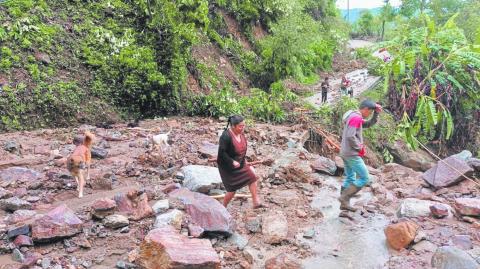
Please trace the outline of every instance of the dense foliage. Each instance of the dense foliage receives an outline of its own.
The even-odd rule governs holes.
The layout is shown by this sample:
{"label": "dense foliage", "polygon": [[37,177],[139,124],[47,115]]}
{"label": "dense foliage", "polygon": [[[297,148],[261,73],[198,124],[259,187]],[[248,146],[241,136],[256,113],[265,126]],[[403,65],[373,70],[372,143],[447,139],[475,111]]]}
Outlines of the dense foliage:
{"label": "dense foliage", "polygon": [[[8,0],[0,3],[0,84],[2,88],[0,106],[0,130],[72,125],[76,123],[105,121],[114,113],[129,117],[151,117],[170,113],[203,114],[218,116],[228,114],[233,109],[223,110],[229,103],[218,102],[215,98],[227,92],[245,107],[251,106],[250,113],[259,119],[281,121],[285,113],[279,104],[290,99],[290,92],[278,96],[277,82],[291,77],[297,80],[310,82],[316,79],[316,70],[330,68],[334,50],[346,39],[345,29],[336,27],[340,25],[334,0],[299,0],[295,1],[277,0],[262,1],[254,0],[231,1],[217,0],[106,0],[92,1],[70,0]],[[214,44],[232,64],[237,77],[254,87],[246,101],[237,93],[238,83],[218,71],[219,66],[192,54],[196,47]],[[227,25],[225,16],[233,16],[239,24],[241,33],[251,45],[245,48]],[[198,82],[201,92],[192,92],[186,87],[191,76]],[[267,33],[263,40],[253,36],[254,26]]]}

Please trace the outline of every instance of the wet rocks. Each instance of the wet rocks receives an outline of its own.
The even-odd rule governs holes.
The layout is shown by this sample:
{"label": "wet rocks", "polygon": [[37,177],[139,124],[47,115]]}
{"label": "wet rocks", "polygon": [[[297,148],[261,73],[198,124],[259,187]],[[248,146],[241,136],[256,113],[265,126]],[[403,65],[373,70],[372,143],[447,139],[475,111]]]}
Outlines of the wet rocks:
{"label": "wet rocks", "polygon": [[449,214],[449,208],[442,204],[435,204],[430,206],[430,211],[432,215],[436,218],[443,218],[448,216]]}
{"label": "wet rocks", "polygon": [[[426,182],[436,188],[438,188],[450,186],[460,182],[465,179],[461,174],[469,175],[473,173],[473,169],[469,166],[465,160],[459,158],[454,156],[451,156],[437,163],[436,165],[425,172],[422,177]],[[454,166],[455,170],[452,168]]]}
{"label": "wet rocks", "polygon": [[189,268],[220,269],[220,260],[217,254],[213,248],[209,240],[205,239],[191,239],[178,233],[173,227],[169,226],[164,227],[151,230],[145,238],[140,247],[139,257],[137,261],[140,265],[147,269]]}
{"label": "wet rocks", "polygon": [[392,248],[396,250],[400,250],[407,247],[415,238],[418,227],[418,225],[412,222],[408,221],[404,221],[396,224],[392,224],[386,227],[384,231],[387,241]]}
{"label": "wet rocks", "polygon": [[181,225],[183,220],[183,215],[182,211],[175,209],[172,210],[172,211],[159,215],[156,218],[154,226],[156,228],[158,228],[171,225],[170,226],[174,227],[179,230],[181,229]]}
{"label": "wet rocks", "polygon": [[116,229],[124,227],[129,225],[129,221],[128,218],[122,215],[114,214],[116,215],[112,215],[106,216],[103,220],[103,224],[104,226],[109,228]]}
{"label": "wet rocks", "polygon": [[203,193],[208,193],[212,189],[220,188],[222,183],[218,169],[219,168],[197,165],[190,165],[188,166],[182,167],[181,171],[185,177],[183,181],[183,186],[191,191]]}
{"label": "wet rocks", "polygon": [[457,212],[462,215],[469,216],[480,216],[480,199],[476,198],[459,198],[455,199],[455,204],[454,206]]}
{"label": "wet rocks", "polygon": [[98,199],[93,203],[91,207],[92,213],[93,216],[99,219],[102,219],[109,215],[113,214],[114,211],[116,207],[116,203],[114,200],[106,198],[101,198],[103,199]]}
{"label": "wet rocks", "polygon": [[35,221],[32,225],[32,237],[33,241],[38,242],[48,242],[62,238],[69,237],[81,232],[83,222],[76,216],[74,212],[65,205],[61,205],[49,212],[41,218]]}
{"label": "wet rocks", "polygon": [[265,269],[298,269],[302,268],[301,264],[294,258],[287,254],[283,253],[281,254],[280,254],[275,257],[268,259],[265,264]]}
{"label": "wet rocks", "polygon": [[262,233],[264,237],[265,242],[271,244],[278,244],[287,239],[288,231],[288,223],[287,219],[283,213],[279,212],[280,213],[271,213],[263,216],[262,227]]}
{"label": "wet rocks", "polygon": [[433,256],[431,262],[432,267],[439,269],[460,269],[458,268],[467,269],[478,269],[479,265],[469,254],[462,250],[458,248],[451,246],[442,246],[444,247],[439,247]]}
{"label": "wet rocks", "polygon": [[32,207],[31,203],[28,202],[17,197],[10,197],[12,198],[5,199],[0,201],[0,208],[1,208],[6,211],[10,211],[12,212],[21,209],[25,209],[27,210],[32,208]]}
{"label": "wet rocks", "polygon": [[117,205],[117,210],[122,213],[127,215],[129,219],[134,220],[139,220],[153,215],[153,210],[150,206],[148,202],[148,198],[146,193],[140,193],[136,190],[131,190],[127,194],[119,193],[115,195],[114,199]]}
{"label": "wet rocks", "polygon": [[199,193],[189,191],[188,189],[183,188],[174,191],[169,194],[170,198],[178,199],[185,207],[185,211],[190,217],[193,223],[203,228],[206,233],[210,232],[231,234],[233,230],[234,222],[233,218],[223,205],[216,200],[206,195]]}
{"label": "wet rocks", "polygon": [[163,199],[165,200],[160,200],[155,203],[152,207],[152,208],[155,213],[156,214],[160,214],[166,212],[169,208],[169,203],[168,199]]}
{"label": "wet rocks", "polygon": [[439,204],[443,207],[448,207],[450,212],[450,207],[447,205],[427,200],[421,200],[413,198],[407,198],[402,201],[399,208],[396,214],[400,217],[406,217],[410,218],[417,217],[425,217],[429,216],[431,212],[430,207],[430,206]]}
{"label": "wet rocks", "polygon": [[325,173],[331,175],[335,175],[337,168],[335,162],[328,158],[321,156],[319,156],[316,160],[311,162],[310,165],[313,170],[317,172],[320,172]]}

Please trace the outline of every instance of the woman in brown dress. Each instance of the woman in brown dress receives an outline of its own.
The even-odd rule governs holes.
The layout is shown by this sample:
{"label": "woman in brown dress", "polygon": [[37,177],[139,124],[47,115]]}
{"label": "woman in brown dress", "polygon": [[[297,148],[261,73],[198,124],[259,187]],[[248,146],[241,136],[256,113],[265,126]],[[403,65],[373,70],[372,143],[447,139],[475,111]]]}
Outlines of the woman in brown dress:
{"label": "woman in brown dress", "polygon": [[234,196],[236,191],[244,186],[248,185],[252,196],[254,208],[266,207],[259,202],[257,191],[257,178],[251,165],[247,162],[245,158],[247,150],[247,141],[244,135],[245,122],[243,117],[239,115],[235,115],[229,117],[226,129],[221,136],[219,142],[219,146],[217,162],[221,178],[227,192],[224,198],[223,204],[225,208]]}

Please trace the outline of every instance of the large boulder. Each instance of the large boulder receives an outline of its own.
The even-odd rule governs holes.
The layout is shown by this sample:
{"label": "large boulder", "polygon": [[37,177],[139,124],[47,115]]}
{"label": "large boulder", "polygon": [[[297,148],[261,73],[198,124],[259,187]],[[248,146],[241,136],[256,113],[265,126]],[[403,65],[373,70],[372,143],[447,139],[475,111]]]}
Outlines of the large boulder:
{"label": "large boulder", "polygon": [[412,198],[407,198],[402,201],[397,212],[398,217],[406,217],[410,218],[419,217],[428,217],[431,213],[430,207],[436,205],[440,205],[443,207],[447,208],[450,213],[452,211],[450,206],[448,205],[428,200],[423,200]]}
{"label": "large boulder", "polygon": [[11,168],[7,168],[0,171],[0,182],[15,182],[13,181],[22,182],[32,182],[41,179],[42,175],[38,172],[34,170],[22,167],[9,167]]}
{"label": "large boulder", "polygon": [[140,265],[147,269],[185,269],[189,268],[218,269],[221,267],[219,258],[212,246],[210,241],[206,239],[192,239],[180,234],[172,226],[165,226],[150,231],[145,238],[140,246],[139,258],[136,260]]}
{"label": "large boulder", "polygon": [[337,168],[336,163],[330,159],[322,156],[319,156],[316,160],[312,161],[310,165],[313,170],[317,172],[322,172],[331,175],[335,175]]}
{"label": "large boulder", "polygon": [[218,153],[218,150],[219,146],[215,144],[213,144],[207,141],[203,141],[201,146],[199,150],[200,154],[208,158],[216,158]]}
{"label": "large boulder", "polygon": [[462,215],[473,216],[479,217],[480,215],[480,199],[476,198],[458,198],[454,200],[456,201],[454,206],[457,212]]}
{"label": "large boulder", "polygon": [[407,221],[396,223],[397,224],[392,224],[386,227],[384,231],[387,241],[392,248],[396,250],[400,250],[407,247],[415,238],[419,226],[413,222]]}
{"label": "large boulder", "polygon": [[141,193],[136,190],[132,190],[127,193],[117,193],[114,197],[117,206],[117,210],[123,214],[127,215],[129,219],[134,220],[139,220],[153,215],[153,210],[148,202],[148,198],[146,193]]}
{"label": "large boulder", "polygon": [[45,216],[35,221],[32,225],[32,237],[33,241],[38,242],[48,242],[67,237],[69,237],[81,232],[83,224],[83,222],[76,216],[74,212],[65,205],[61,205],[49,212]]}
{"label": "large boulder", "polygon": [[422,172],[426,171],[431,168],[434,164],[434,159],[426,152],[420,149],[414,151],[409,149],[403,141],[399,140],[392,145],[386,145],[395,162],[402,165],[413,169],[417,171],[422,171]]}
{"label": "large boulder", "polygon": [[216,189],[221,187],[222,183],[218,168],[214,167],[205,166],[199,165],[187,165],[189,166],[182,167],[181,171],[184,175],[183,186],[191,191],[203,193],[208,193],[212,189]]}
{"label": "large boulder", "polygon": [[264,216],[262,220],[262,234],[263,232],[265,242],[271,244],[278,244],[287,239],[288,233],[288,223],[287,219],[283,213],[279,212],[280,213],[271,213]]}
{"label": "large boulder", "polygon": [[432,267],[439,269],[478,269],[480,266],[469,254],[462,250],[456,247],[450,246],[442,246],[444,247],[439,247],[433,256],[431,262]]}
{"label": "large boulder", "polygon": [[464,175],[470,176],[473,172],[473,168],[470,167],[466,161],[454,156],[451,156],[439,162],[433,167],[426,171],[423,175],[423,179],[429,184],[436,188],[440,188],[450,186],[458,183],[465,179]]}
{"label": "large boulder", "polygon": [[199,193],[189,191],[188,189],[183,188],[170,192],[169,197],[177,199],[185,206],[185,210],[191,218],[192,222],[204,229],[205,232],[221,233],[232,234],[234,226],[234,221],[232,217],[225,207],[216,200],[206,195]]}

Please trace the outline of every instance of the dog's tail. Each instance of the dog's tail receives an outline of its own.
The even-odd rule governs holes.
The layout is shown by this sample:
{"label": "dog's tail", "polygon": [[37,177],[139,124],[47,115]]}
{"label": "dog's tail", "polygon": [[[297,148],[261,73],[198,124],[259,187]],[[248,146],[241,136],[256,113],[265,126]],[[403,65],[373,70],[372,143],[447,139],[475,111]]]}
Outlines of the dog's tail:
{"label": "dog's tail", "polygon": [[90,148],[92,144],[95,137],[93,134],[87,131],[86,133],[85,131],[85,137],[83,143],[85,146]]}

